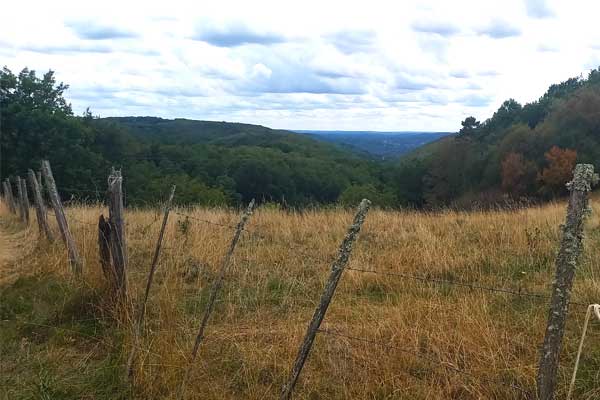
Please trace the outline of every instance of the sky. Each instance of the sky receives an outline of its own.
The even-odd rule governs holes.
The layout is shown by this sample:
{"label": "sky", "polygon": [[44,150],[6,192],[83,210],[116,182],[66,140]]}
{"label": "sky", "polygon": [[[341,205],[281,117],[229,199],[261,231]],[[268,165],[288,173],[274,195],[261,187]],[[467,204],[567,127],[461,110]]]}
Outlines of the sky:
{"label": "sky", "polygon": [[53,0],[21,2],[2,0],[0,32],[0,66],[6,66],[16,73],[26,66],[41,73],[54,69],[58,80],[70,85],[66,95],[77,115],[89,107],[95,116],[153,116],[253,123],[283,129],[398,131],[402,130],[457,131],[463,118],[472,115],[484,121],[509,97],[523,103],[538,99],[550,85],[586,73],[600,65],[600,29],[596,18],[600,13],[600,2],[593,0],[453,0],[339,1],[335,0],[271,1],[111,1],[94,2]]}

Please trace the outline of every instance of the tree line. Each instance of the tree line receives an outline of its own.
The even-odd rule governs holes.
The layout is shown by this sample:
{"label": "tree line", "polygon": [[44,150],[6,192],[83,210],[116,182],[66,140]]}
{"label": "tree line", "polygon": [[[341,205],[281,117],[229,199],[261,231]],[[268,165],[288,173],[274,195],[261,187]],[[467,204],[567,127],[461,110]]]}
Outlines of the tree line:
{"label": "tree line", "polygon": [[40,76],[26,68],[16,74],[5,67],[0,72],[0,173],[3,178],[20,174],[46,158],[51,161],[63,198],[92,201],[102,199],[106,185],[105,179],[112,166],[123,168],[127,204],[142,206],[156,203],[172,184],[178,185],[177,203],[217,206],[236,206],[252,199],[292,207],[329,204],[355,205],[365,196],[381,207],[413,207],[417,208],[491,206],[517,200],[540,201],[565,195],[564,184],[569,178],[575,162],[595,163],[600,153],[600,70],[593,70],[586,78],[578,77],[554,85],[537,101],[523,105],[512,99],[505,101],[489,119],[479,123],[474,117],[466,117],[457,133],[424,146],[400,160],[392,162],[376,161],[331,144],[318,141],[304,135],[247,124],[147,117],[98,118],[89,111],[77,117],[64,97],[69,85],[57,82],[52,70]]}

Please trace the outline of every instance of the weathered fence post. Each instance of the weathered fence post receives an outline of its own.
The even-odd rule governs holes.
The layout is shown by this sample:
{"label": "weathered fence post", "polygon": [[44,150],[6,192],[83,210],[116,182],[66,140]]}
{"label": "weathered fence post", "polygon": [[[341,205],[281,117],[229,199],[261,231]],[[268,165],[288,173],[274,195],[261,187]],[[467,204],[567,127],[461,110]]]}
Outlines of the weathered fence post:
{"label": "weathered fence post", "polygon": [[162,223],[151,264],[144,296],[134,330],[134,343],[127,364],[127,376],[132,376],[133,372],[133,365],[137,349],[139,345],[139,338],[141,333],[151,286],[153,281],[154,274],[156,270],[164,236],[176,188],[174,184],[171,189],[170,195],[165,205]]}
{"label": "weathered fence post", "polygon": [[304,338],[299,350],[287,383],[283,388],[280,399],[285,400],[291,399],[293,391],[306,360],[309,354],[318,330],[324,318],[337,286],[351,254],[353,245],[364,221],[370,206],[370,201],[364,198],[360,204],[352,224],[349,228],[347,233],[339,249],[337,258],[331,267],[331,272],[318,305],[309,324]]}
{"label": "weathered fence post", "polygon": [[42,170],[52,207],[54,211],[61,236],[67,248],[69,260],[72,270],[75,275],[81,275],[83,267],[83,265],[74,240],[71,234],[61,201],[57,189],[50,165],[51,164],[45,159],[42,163]]}
{"label": "weathered fence post", "polygon": [[21,179],[20,182],[22,195],[23,209],[25,217],[25,221],[28,225],[30,221],[30,205],[27,188],[26,181],[25,179]]}
{"label": "weathered fence post", "polygon": [[585,217],[588,212],[588,194],[591,190],[592,185],[597,182],[598,177],[594,172],[593,164],[579,164],[575,167],[573,179],[567,186],[570,193],[565,224],[562,229],[562,237],[559,251],[555,262],[556,270],[544,342],[541,351],[541,355],[537,379],[538,399],[543,400],[550,400],[554,398],[560,352],[568,310],[572,286],[577,265],[583,246],[583,229]]}
{"label": "weathered fence post", "polygon": [[23,187],[21,178],[17,175],[16,180],[18,200],[19,215],[22,222],[27,223],[28,223],[28,208],[25,203],[25,199],[23,191]]}
{"label": "weathered fence post", "polygon": [[32,190],[38,224],[40,235],[44,234],[49,241],[53,241],[53,236],[48,224],[45,205],[44,205],[40,188],[39,183],[33,170],[29,169],[28,171],[28,175],[30,186]]}
{"label": "weathered fence post", "polygon": [[113,288],[117,287],[115,274],[111,267],[110,242],[110,232],[111,234],[110,224],[105,220],[104,215],[100,215],[98,226],[98,235],[99,257],[100,262],[104,276],[109,282]]}
{"label": "weathered fence post", "polygon": [[127,255],[124,222],[124,214],[121,171],[113,168],[108,178],[108,202],[110,233],[109,242],[112,261],[113,272],[116,280],[116,289],[120,299],[125,299],[127,291],[127,284],[126,280],[127,274]]}
{"label": "weathered fence post", "polygon": [[190,364],[185,372],[184,378],[180,390],[179,399],[183,399],[192,364],[195,360],[207,326],[209,318],[213,310],[216,299],[224,280],[225,275],[229,268],[231,258],[246,224],[253,212],[255,201],[253,198],[242,215],[237,225],[234,235],[227,252],[222,262],[219,273],[212,286],[207,304],[195,341],[194,346],[192,350]]}
{"label": "weathered fence post", "polygon": [[16,194],[17,194],[16,202],[16,206],[18,213],[19,219],[24,222],[24,216],[22,204],[21,188],[20,183],[20,178],[18,175],[16,178],[16,186],[17,190]]}
{"label": "weathered fence post", "polygon": [[9,209],[11,213],[16,214],[17,212],[17,208],[15,202],[11,184],[10,183],[9,179],[7,179],[3,182],[5,194],[5,198],[7,202]]}

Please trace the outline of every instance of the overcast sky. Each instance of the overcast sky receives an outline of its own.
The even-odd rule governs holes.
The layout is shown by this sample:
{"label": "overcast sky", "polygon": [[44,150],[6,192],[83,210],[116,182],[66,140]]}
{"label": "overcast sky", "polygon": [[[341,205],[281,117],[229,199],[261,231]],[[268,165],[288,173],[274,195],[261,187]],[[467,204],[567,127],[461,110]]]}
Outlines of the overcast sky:
{"label": "overcast sky", "polygon": [[134,1],[71,2],[58,0],[21,2],[2,0],[0,30],[0,64],[16,72],[26,66],[41,73],[53,68],[59,80],[71,85],[67,95],[78,115],[89,106],[94,114],[105,116],[142,115],[249,122],[277,128],[300,129],[382,130],[457,130],[465,117],[471,115],[484,120],[509,96],[523,103],[537,99],[548,86],[600,66],[600,2],[596,0],[410,1],[345,0],[261,1]]}

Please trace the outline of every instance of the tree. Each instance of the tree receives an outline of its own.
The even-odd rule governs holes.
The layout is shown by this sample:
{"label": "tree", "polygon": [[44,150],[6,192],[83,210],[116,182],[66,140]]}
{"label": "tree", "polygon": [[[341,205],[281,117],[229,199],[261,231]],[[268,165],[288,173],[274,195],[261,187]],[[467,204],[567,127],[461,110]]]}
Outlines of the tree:
{"label": "tree", "polygon": [[459,130],[458,135],[461,136],[466,136],[471,135],[477,131],[480,127],[481,123],[474,118],[476,117],[470,116],[465,119],[465,120],[461,122],[462,128]]}
{"label": "tree", "polygon": [[344,206],[349,207],[354,207],[358,205],[362,199],[367,198],[376,206],[383,207],[391,207],[396,202],[393,194],[389,192],[380,192],[373,184],[367,184],[363,185],[350,185],[341,193],[337,201]]}
{"label": "tree", "polygon": [[571,179],[573,170],[577,159],[577,152],[570,149],[562,149],[557,146],[554,146],[544,155],[547,162],[548,166],[544,168],[539,178],[546,192],[549,192],[555,195],[566,192],[565,184]]}
{"label": "tree", "polygon": [[511,152],[506,155],[501,164],[502,182],[502,188],[504,192],[508,193],[514,197],[522,196],[532,192],[533,186],[535,182],[537,174],[537,168],[535,163],[526,159],[522,154]]}

